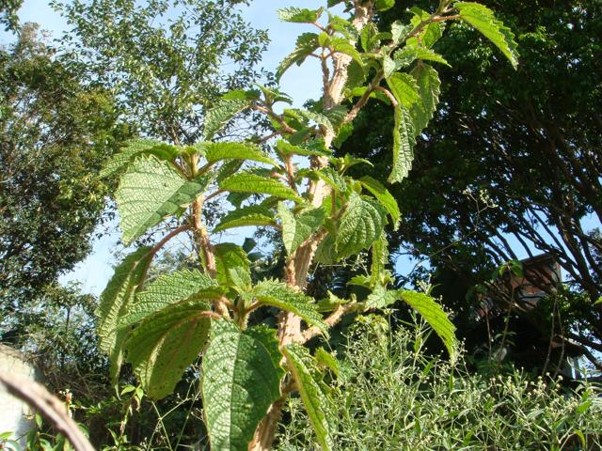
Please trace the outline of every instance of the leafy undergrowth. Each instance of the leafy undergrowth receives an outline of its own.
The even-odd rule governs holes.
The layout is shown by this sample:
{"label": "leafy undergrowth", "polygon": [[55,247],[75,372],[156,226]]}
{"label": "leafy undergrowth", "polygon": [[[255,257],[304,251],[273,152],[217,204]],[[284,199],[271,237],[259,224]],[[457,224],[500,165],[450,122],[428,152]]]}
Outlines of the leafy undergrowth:
{"label": "leafy undergrowth", "polygon": [[[420,327],[390,331],[387,322],[381,318],[370,324],[365,323],[359,327],[369,333],[361,333],[356,329],[348,347],[338,379],[332,381],[334,403],[332,407],[334,450],[390,450],[401,449],[424,450],[444,449],[465,450],[540,450],[599,449],[602,442],[602,391],[599,387],[584,385],[570,392],[562,388],[561,381],[552,382],[541,379],[531,379],[518,373],[489,378],[468,374],[461,359],[454,364],[426,356],[423,349],[425,330]],[[319,449],[298,399],[291,399],[288,404],[289,426],[280,433],[278,449],[282,451]]]}

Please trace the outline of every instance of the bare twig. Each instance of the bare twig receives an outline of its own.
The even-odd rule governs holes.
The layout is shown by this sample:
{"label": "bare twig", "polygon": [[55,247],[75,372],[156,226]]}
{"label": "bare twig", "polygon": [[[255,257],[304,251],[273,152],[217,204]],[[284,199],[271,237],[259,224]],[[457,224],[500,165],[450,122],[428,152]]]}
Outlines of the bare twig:
{"label": "bare twig", "polygon": [[[356,311],[362,308],[361,304],[355,303],[356,302],[338,306],[324,321],[329,327],[332,327],[339,323],[346,314]],[[313,326],[304,331],[302,335],[302,344],[308,341],[321,333],[321,329],[315,326]]]}
{"label": "bare twig", "polygon": [[73,419],[69,417],[66,411],[65,406],[61,401],[47,391],[42,385],[22,378],[18,378],[5,373],[0,373],[0,384],[12,395],[22,400],[32,407],[36,409],[44,419],[48,421],[56,430],[64,435],[71,443],[75,451],[94,451],[93,447],[88,440],[83,434]]}

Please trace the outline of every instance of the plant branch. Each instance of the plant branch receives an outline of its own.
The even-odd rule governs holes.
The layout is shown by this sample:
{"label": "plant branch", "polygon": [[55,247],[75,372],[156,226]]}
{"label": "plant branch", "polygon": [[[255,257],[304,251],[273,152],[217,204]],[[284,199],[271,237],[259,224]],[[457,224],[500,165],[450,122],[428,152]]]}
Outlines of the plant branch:
{"label": "plant branch", "polygon": [[394,108],[398,106],[398,102],[397,100],[391,92],[387,89],[381,86],[377,86],[373,89],[384,93],[391,102]]}
{"label": "plant branch", "polygon": [[262,105],[256,105],[252,108],[257,111],[266,114],[270,118],[276,121],[281,127],[283,132],[292,134],[298,131],[288,125],[284,120],[282,116],[277,114],[267,107]]}
{"label": "plant branch", "polygon": [[171,231],[164,237],[152,248],[150,252],[153,256],[163,248],[163,246],[173,238],[179,234],[187,230],[191,229],[190,224],[186,223],[181,225],[175,229]]}
{"label": "plant branch", "polygon": [[[338,306],[324,321],[329,327],[332,327],[339,323],[345,315],[362,309],[362,305],[355,302],[347,304]],[[305,343],[315,337],[321,333],[321,331],[318,327],[314,326],[309,328],[303,332],[301,340],[301,344]]]}
{"label": "plant branch", "polygon": [[4,373],[0,373],[0,385],[4,386],[8,393],[22,400],[37,410],[56,430],[64,435],[71,443],[75,451],[94,451],[93,447],[81,431],[78,426],[66,411],[65,406],[61,401],[51,394],[40,384],[33,382]]}
{"label": "plant branch", "polygon": [[141,280],[146,280],[148,270],[153,257],[164,247],[166,243],[179,234],[185,231],[191,229],[190,224],[186,223],[181,225],[175,229],[171,231],[156,244],[150,251],[150,255],[151,257],[144,271],[144,275]]}

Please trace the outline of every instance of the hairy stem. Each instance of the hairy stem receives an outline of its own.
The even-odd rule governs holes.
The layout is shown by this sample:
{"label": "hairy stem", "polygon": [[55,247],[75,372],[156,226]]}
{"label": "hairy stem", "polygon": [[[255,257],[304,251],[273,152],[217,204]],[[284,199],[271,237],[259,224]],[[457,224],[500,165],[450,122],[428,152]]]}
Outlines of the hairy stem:
{"label": "hairy stem", "polygon": [[[332,54],[333,65],[332,74],[328,71],[328,65],[322,65],[324,85],[323,102],[324,110],[329,110],[341,104],[343,100],[343,92],[348,76],[348,67],[352,60],[351,56],[341,53]],[[290,287],[303,291],[306,287],[309,270],[319,243],[323,239],[323,235],[319,234],[302,244],[288,260],[286,266],[286,281]],[[257,428],[255,436],[248,448],[254,451],[267,450],[271,448],[274,439],[282,408],[282,401],[278,401],[271,406],[267,415]],[[301,318],[291,312],[283,312],[279,318],[278,335],[281,347],[294,342],[303,343],[308,340],[304,335],[301,328]],[[353,25],[360,32],[373,17],[373,1],[354,0],[355,7]],[[326,197],[330,195],[330,188],[323,180],[315,180],[310,182],[308,190],[312,206],[320,207]],[[313,157],[311,164],[313,169],[319,170],[328,166],[329,162],[327,157]],[[335,137],[334,132],[329,130],[321,129],[326,147],[330,147]],[[338,322],[345,312],[337,310],[332,318],[332,322]],[[308,329],[310,336],[314,334],[313,329]]]}
{"label": "hairy stem", "polygon": [[284,398],[280,398],[269,407],[267,414],[263,419],[257,428],[253,439],[248,448],[251,451],[266,451],[271,449],[277,431],[277,427],[280,419],[284,402]]}

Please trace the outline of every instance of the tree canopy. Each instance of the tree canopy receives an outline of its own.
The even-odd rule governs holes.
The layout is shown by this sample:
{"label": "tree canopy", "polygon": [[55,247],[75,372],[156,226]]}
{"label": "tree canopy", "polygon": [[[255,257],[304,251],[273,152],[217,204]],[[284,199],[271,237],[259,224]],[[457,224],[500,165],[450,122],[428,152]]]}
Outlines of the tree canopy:
{"label": "tree canopy", "polygon": [[89,238],[99,220],[108,186],[97,177],[106,158],[113,153],[119,139],[113,97],[103,89],[84,85],[80,75],[38,39],[36,25],[26,24],[20,31],[18,42],[6,49],[0,50],[0,164],[2,169],[0,188],[0,291],[3,328],[10,316],[19,312],[26,314],[34,297],[55,281],[61,273],[69,270],[90,251]]}
{"label": "tree canopy", "polygon": [[64,36],[64,45],[77,51],[79,59],[92,83],[112,91],[117,97],[120,110],[127,121],[136,125],[141,135],[180,144],[192,144],[202,136],[204,112],[225,90],[244,86],[260,77],[256,67],[268,42],[266,31],[253,29],[242,16],[238,5],[249,3],[245,0],[164,0],[140,3],[135,0],[67,1],[54,0],[53,4],[64,16],[71,28]]}
{"label": "tree canopy", "polygon": [[18,17],[17,12],[24,0],[5,0],[0,7],[0,24],[5,26],[5,31],[16,31],[18,28]]}
{"label": "tree canopy", "polygon": [[[587,343],[600,350],[602,311],[593,303],[601,296],[599,254],[602,243],[593,229],[602,221],[602,199],[599,106],[602,102],[601,67],[601,9],[599,1],[521,2],[510,1],[494,4],[503,21],[517,33],[521,59],[516,72],[506,65],[498,51],[485,43],[461,22],[449,28],[449,38],[436,45],[451,65],[442,69],[441,107],[430,126],[418,139],[415,164],[410,176],[394,193],[400,204],[403,219],[399,231],[391,233],[397,243],[417,257],[429,259],[433,267],[453,271],[469,287],[488,278],[493,268],[522,255],[550,254],[561,264],[570,292],[579,294],[562,303],[562,330],[580,343]],[[375,105],[365,116],[345,148],[380,163],[378,157],[389,144],[379,107]],[[392,9],[382,16],[382,21],[393,21],[402,11]],[[550,332],[548,321],[542,332],[561,336],[559,327]],[[376,174],[383,173],[377,162]],[[462,308],[463,299],[454,309]]]}

